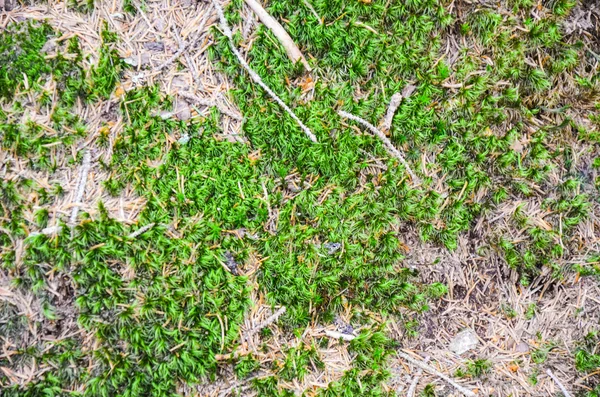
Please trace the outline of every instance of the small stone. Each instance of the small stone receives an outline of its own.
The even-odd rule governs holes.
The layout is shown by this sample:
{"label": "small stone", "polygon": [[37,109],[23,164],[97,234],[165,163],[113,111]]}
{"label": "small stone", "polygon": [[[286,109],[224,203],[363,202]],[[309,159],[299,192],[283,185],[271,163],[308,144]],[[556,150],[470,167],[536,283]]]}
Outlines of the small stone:
{"label": "small stone", "polygon": [[530,351],[529,345],[525,342],[521,342],[516,346],[515,351],[521,353],[526,353]]}
{"label": "small stone", "polygon": [[470,329],[465,329],[457,334],[450,343],[449,348],[451,351],[458,355],[460,355],[466,352],[475,348],[478,344],[478,340],[477,335],[474,330]]}
{"label": "small stone", "polygon": [[325,248],[328,250],[328,254],[331,255],[333,254],[341,248],[341,244],[339,243],[331,243],[327,242],[329,243],[324,243],[323,246]]}
{"label": "small stone", "polygon": [[127,64],[136,67],[138,66],[138,62],[137,58],[133,57],[126,57],[128,58],[123,58],[123,61]]}
{"label": "small stone", "polygon": [[238,265],[234,257],[231,252],[227,251],[224,254],[226,265],[231,272],[232,274],[237,275],[238,273]]}
{"label": "small stone", "polygon": [[186,103],[180,102],[179,102],[175,110],[176,117],[180,120],[185,121],[191,118],[191,111],[189,107]]}
{"label": "small stone", "polygon": [[0,1],[0,10],[4,9],[6,11],[12,11],[15,6],[16,1],[14,0],[3,0],[5,1]]}
{"label": "small stone", "polygon": [[183,145],[187,144],[190,140],[189,134],[185,133],[179,138],[178,143],[182,145]]}
{"label": "small stone", "polygon": [[57,44],[56,39],[50,39],[44,44],[40,51],[40,52],[48,54],[54,52],[57,46]]}
{"label": "small stone", "polygon": [[146,42],[148,43],[144,43],[144,48],[148,50],[156,52],[160,52],[164,51],[164,43],[160,42]]}

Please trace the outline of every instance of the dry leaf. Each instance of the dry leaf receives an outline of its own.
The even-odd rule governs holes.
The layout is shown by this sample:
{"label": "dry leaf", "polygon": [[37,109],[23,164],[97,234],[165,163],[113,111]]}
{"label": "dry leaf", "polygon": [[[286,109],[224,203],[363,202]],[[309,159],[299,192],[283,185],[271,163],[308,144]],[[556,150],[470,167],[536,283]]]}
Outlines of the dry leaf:
{"label": "dry leaf", "polygon": [[305,93],[313,89],[315,85],[315,83],[311,76],[308,76],[299,83],[298,86],[301,87],[303,93]]}
{"label": "dry leaf", "polygon": [[123,86],[118,86],[115,91],[115,95],[117,98],[121,98],[125,93],[125,90],[121,87]]}

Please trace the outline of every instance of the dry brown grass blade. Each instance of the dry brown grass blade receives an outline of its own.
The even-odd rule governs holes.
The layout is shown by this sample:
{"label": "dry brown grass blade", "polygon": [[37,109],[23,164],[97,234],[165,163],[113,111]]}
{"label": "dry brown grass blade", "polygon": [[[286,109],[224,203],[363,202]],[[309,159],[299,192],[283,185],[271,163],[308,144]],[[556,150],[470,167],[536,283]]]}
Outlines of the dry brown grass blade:
{"label": "dry brown grass blade", "polygon": [[266,11],[257,0],[245,0],[246,4],[251,8],[265,26],[267,26],[279,40],[283,46],[289,58],[295,63],[300,60],[304,66],[308,71],[312,70],[307,61],[297,46],[281,24],[270,15]]}

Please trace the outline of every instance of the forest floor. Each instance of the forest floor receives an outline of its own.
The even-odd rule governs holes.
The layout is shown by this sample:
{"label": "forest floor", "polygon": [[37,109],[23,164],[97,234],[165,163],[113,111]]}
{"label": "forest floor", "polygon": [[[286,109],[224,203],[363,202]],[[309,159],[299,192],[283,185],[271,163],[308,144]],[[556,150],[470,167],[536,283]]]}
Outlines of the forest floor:
{"label": "forest floor", "polygon": [[[593,1],[557,0],[270,0],[262,6],[283,26],[310,66],[291,62],[281,42],[244,1],[145,0],[0,1],[0,394],[10,396],[289,396],[555,396],[600,397],[600,7]],[[256,75],[297,117],[298,121],[256,82]],[[384,123],[393,96],[400,98],[389,127]],[[254,73],[250,75],[231,49],[235,48]],[[388,142],[375,135],[357,117],[373,125]]]}

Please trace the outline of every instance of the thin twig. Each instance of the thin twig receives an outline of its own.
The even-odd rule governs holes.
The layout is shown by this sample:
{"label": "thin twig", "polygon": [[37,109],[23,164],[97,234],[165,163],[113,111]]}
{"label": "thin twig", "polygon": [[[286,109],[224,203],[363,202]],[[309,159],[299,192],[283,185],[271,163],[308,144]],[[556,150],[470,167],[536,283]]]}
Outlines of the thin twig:
{"label": "thin twig", "polygon": [[185,52],[187,48],[193,48],[204,36],[202,33],[207,22],[212,13],[212,5],[207,10],[204,16],[196,29],[196,36],[193,40],[189,41],[179,41],[179,47],[176,53],[155,69],[155,71],[160,71],[169,66],[176,60]]}
{"label": "thin twig", "polygon": [[310,72],[311,68],[303,55],[292,39],[280,23],[269,14],[267,12],[257,0],[245,0],[246,4],[251,8],[265,26],[267,26],[279,40],[283,46],[289,58],[295,63],[300,60],[304,66]]}
{"label": "thin twig", "polygon": [[389,139],[385,135],[384,133],[379,130],[374,126],[365,120],[359,117],[346,112],[341,110],[337,113],[341,116],[350,119],[359,123],[366,127],[376,136],[382,141],[389,154],[398,159],[406,169],[408,173],[412,179],[414,183],[418,183],[418,179],[398,149],[396,149]]}
{"label": "thin twig", "polygon": [[[423,370],[420,366],[412,381],[408,390],[406,397],[414,397],[418,383],[422,374]],[[424,359],[423,363],[425,363],[425,364],[429,361],[430,357],[428,356]]]}
{"label": "thin twig", "polygon": [[466,396],[471,397],[476,397],[476,394],[473,392],[460,385],[450,378],[427,364],[417,360],[405,353],[398,351],[397,354],[402,358],[407,361],[440,378],[444,380],[460,392]]}
{"label": "thin twig", "polygon": [[228,116],[233,119],[243,121],[243,117],[240,115],[231,111],[223,106],[209,99],[201,98],[191,93],[184,91],[179,91],[177,94],[196,103],[203,106],[212,107],[214,106],[218,108],[220,112]]}
{"label": "thin twig", "polygon": [[228,25],[221,7],[217,0],[213,0],[213,3],[219,15],[221,28],[224,34],[229,40],[230,47],[232,51],[244,68],[249,74],[252,79],[258,84],[297,122],[300,127],[311,140],[316,143],[317,141],[316,137],[312,132],[295,114],[269,87],[265,84],[257,73],[253,71],[237,49],[234,44],[231,31]]}
{"label": "thin twig", "polygon": [[78,181],[76,191],[75,201],[75,205],[73,208],[70,219],[70,223],[73,224],[76,222],[79,209],[81,203],[84,195],[87,179],[91,164],[91,154],[89,150],[83,155],[82,165],[80,169]]}
{"label": "thin twig", "polygon": [[566,388],[560,381],[553,373],[550,369],[547,369],[546,373],[557,385],[565,397],[571,397],[571,394],[568,392]]}
{"label": "thin twig", "polygon": [[273,314],[256,326],[247,332],[246,336],[246,340],[247,340],[254,335],[264,328],[268,326],[277,320],[280,316],[286,312],[286,308],[287,307],[283,306],[279,309]]}
{"label": "thin twig", "polygon": [[156,223],[150,223],[140,228],[134,232],[133,232],[126,237],[131,238],[133,238],[132,239],[137,237],[149,230],[156,225],[154,224]]}

